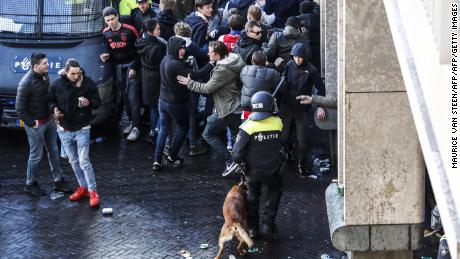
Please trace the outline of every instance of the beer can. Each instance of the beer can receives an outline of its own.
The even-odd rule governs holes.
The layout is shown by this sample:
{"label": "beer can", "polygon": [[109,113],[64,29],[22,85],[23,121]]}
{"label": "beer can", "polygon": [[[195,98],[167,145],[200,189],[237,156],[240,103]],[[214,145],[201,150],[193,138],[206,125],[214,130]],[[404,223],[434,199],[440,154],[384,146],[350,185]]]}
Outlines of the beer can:
{"label": "beer can", "polygon": [[113,211],[112,208],[103,208],[102,210],[102,214],[106,216],[111,215],[112,215]]}
{"label": "beer can", "polygon": [[82,103],[85,98],[86,97],[80,96],[82,97],[78,97],[78,107],[81,108],[83,107],[83,104]]}

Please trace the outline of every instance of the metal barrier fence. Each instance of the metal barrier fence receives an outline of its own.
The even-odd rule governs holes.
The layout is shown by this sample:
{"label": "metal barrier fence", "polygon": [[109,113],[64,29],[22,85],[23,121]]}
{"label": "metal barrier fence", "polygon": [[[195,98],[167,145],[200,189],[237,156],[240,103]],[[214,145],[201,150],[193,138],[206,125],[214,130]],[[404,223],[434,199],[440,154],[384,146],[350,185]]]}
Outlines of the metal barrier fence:
{"label": "metal barrier fence", "polygon": [[100,35],[104,25],[104,21],[102,15],[102,10],[111,2],[107,0],[2,0],[0,3],[0,38],[49,39],[67,39],[92,37]]}

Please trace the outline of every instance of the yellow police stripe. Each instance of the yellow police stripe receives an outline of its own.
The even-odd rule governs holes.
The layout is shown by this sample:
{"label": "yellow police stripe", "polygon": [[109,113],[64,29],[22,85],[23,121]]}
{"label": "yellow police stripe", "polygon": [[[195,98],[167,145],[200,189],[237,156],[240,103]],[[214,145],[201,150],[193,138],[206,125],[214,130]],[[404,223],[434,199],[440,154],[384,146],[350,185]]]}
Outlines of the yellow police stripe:
{"label": "yellow police stripe", "polygon": [[240,127],[243,130],[250,135],[251,135],[256,132],[271,131],[281,131],[283,126],[282,123],[281,119],[278,117],[273,117],[273,116],[267,118],[263,120],[256,121],[248,120],[243,123]]}

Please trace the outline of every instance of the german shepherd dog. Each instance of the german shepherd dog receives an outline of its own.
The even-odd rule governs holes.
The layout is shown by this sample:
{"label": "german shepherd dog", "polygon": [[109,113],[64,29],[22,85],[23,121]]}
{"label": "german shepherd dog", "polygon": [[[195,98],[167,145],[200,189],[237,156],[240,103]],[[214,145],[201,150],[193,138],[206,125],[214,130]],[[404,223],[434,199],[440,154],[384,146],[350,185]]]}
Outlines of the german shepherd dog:
{"label": "german shepherd dog", "polygon": [[227,195],[223,205],[223,213],[225,222],[222,227],[218,242],[219,250],[215,259],[220,259],[222,255],[225,242],[232,241],[233,237],[237,237],[239,241],[239,246],[238,244],[237,249],[240,255],[244,255],[246,253],[241,246],[245,243],[248,247],[248,248],[252,248],[254,244],[247,231],[246,218],[246,193],[247,189],[245,184],[246,183],[242,182],[237,185],[234,185]]}

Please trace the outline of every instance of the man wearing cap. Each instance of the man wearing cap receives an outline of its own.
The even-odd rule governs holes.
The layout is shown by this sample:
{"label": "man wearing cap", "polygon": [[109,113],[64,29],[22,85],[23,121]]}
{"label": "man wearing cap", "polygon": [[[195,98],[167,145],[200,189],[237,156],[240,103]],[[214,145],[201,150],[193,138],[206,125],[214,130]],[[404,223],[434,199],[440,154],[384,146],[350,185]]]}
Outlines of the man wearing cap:
{"label": "man wearing cap", "polygon": [[281,195],[281,178],[279,173],[282,164],[280,152],[281,150],[281,133],[283,125],[280,118],[272,113],[276,110],[274,99],[269,92],[259,91],[252,96],[251,100],[252,112],[248,119],[240,127],[233,149],[233,158],[236,163],[246,163],[247,207],[247,221],[251,237],[256,237],[259,227],[259,199],[261,192],[262,186],[266,186],[266,192],[264,206],[261,210],[260,225],[260,232],[264,234],[273,234],[275,230],[275,219]]}
{"label": "man wearing cap", "polygon": [[129,23],[133,25],[140,34],[142,34],[142,25],[145,20],[156,17],[156,13],[154,11],[151,7],[151,5],[148,0],[136,0],[137,6],[138,7],[131,10],[130,19]]}

